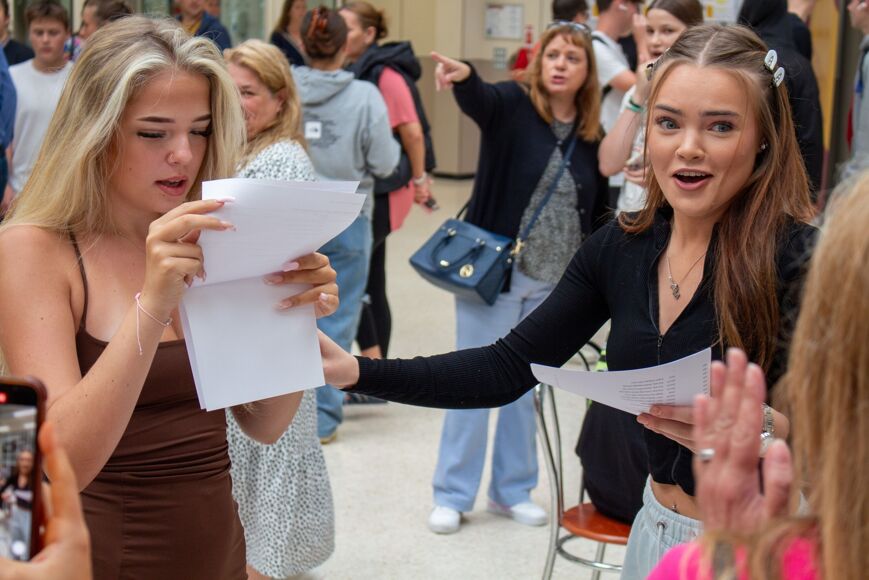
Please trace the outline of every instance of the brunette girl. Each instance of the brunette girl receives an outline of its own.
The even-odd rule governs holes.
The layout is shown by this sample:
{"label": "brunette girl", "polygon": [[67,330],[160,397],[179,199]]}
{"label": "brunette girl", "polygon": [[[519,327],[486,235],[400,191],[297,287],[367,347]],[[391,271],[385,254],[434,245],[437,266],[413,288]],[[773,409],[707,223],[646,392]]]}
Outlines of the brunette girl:
{"label": "brunette girl", "polygon": [[[596,232],[579,249],[552,295],[503,339],[490,346],[409,361],[374,361],[347,355],[323,338],[324,361],[329,379],[354,391],[412,404],[457,408],[486,407],[508,403],[524,395],[537,382],[529,369],[531,362],[560,366],[608,320],[612,322],[607,357],[610,370],[636,369],[669,362],[712,346],[715,359],[729,346],[742,347],[776,380],[782,372],[804,264],[815,230],[805,222],[811,214],[807,180],[794,135],[786,91],[766,65],[767,49],[753,33],[743,27],[714,25],[689,28],[658,62],[650,91],[647,151],[651,172],[647,203],[639,214],[622,216]],[[691,436],[692,407],[655,406],[637,419],[645,426],[650,472],[642,509],[633,524],[622,577],[632,579],[645,577],[666,549],[700,533],[691,461],[696,446]],[[767,430],[786,437],[789,425],[783,414],[767,409]]]}

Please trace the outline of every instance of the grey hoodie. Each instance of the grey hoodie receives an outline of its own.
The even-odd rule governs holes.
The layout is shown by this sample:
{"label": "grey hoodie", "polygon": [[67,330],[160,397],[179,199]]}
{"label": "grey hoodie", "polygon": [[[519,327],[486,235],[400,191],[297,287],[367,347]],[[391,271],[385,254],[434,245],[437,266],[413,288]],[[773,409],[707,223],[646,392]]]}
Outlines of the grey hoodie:
{"label": "grey hoodie", "polygon": [[[852,115],[853,129],[853,137],[851,149],[852,155],[842,170],[842,180],[850,179],[869,167],[869,90],[864,86],[861,93],[855,93]],[[869,35],[863,37],[860,47],[861,53],[861,59],[858,65],[861,70],[857,71],[855,81],[855,90],[862,72],[863,85],[869,85],[869,52]]]}
{"label": "grey hoodie", "polygon": [[358,192],[368,196],[362,212],[371,217],[373,176],[386,177],[392,173],[399,161],[400,147],[393,137],[386,106],[377,88],[371,83],[355,80],[353,74],[344,70],[322,71],[303,66],[291,68],[302,103],[304,132],[309,148],[309,153],[319,180],[360,180]]}

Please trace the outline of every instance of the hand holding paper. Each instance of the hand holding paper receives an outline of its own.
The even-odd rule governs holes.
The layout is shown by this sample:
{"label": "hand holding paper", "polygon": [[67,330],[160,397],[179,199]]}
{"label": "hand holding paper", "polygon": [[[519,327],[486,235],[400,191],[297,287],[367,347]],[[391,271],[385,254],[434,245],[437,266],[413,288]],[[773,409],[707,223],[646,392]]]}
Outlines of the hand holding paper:
{"label": "hand holding paper", "polygon": [[219,409],[315,387],[324,384],[313,305],[281,310],[275,306],[289,295],[305,291],[306,285],[269,284],[264,277],[283,271],[295,258],[311,253],[345,229],[359,214],[365,196],[355,194],[356,182],[294,182],[242,179],[228,179],[203,183],[203,199],[235,198],[214,214],[236,226],[234,232],[204,232],[199,240],[205,259],[206,281],[195,282],[185,295],[180,310],[189,355],[201,406],[207,410]]}
{"label": "hand holding paper", "polygon": [[643,369],[601,372],[571,370],[532,364],[531,369],[535,377],[540,381],[609,406],[635,414],[648,413],[652,405],[666,405],[673,406],[692,405],[694,396],[698,394],[709,394],[709,370],[711,362],[711,349],[706,349],[697,353],[669,363]]}

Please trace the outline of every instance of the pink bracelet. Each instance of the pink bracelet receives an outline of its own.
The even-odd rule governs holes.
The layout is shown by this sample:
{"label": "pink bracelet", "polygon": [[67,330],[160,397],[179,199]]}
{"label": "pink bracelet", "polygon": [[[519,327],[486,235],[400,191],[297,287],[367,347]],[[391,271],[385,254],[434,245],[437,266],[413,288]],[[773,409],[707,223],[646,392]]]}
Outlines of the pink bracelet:
{"label": "pink bracelet", "polygon": [[137,308],[136,313],[136,335],[139,353],[140,356],[144,355],[140,337],[140,311],[164,328],[169,327],[172,323],[173,320],[170,316],[166,322],[161,321],[143,307],[140,301],[141,291],[134,296]]}

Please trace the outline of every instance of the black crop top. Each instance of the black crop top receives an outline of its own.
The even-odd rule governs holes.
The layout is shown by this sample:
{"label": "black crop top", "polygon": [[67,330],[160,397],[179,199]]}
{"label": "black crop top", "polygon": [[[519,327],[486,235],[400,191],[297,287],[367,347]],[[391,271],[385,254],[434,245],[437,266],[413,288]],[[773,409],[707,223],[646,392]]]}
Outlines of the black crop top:
{"label": "black crop top", "polygon": [[[662,337],[658,331],[658,295],[657,262],[670,236],[669,216],[660,211],[652,228],[638,234],[626,234],[614,220],[597,231],[581,246],[549,298],[514,329],[493,345],[440,355],[403,360],[374,360],[359,358],[360,380],[352,390],[407,404],[445,408],[475,408],[496,407],[514,401],[537,383],[530,370],[531,362],[560,367],[610,319],[611,331],[607,346],[608,370],[631,370],[673,361],[712,346],[714,359],[720,360],[723,350],[717,339],[715,309],[711,293],[714,251],[707,252],[703,282],[682,313]],[[806,263],[817,231],[813,226],[791,221],[779,245],[777,262],[779,303],[782,319],[779,346],[767,377],[771,386],[784,371],[789,339],[796,318]],[[695,494],[690,451],[666,437],[644,430],[651,474],[655,482],[679,485],[687,494]],[[715,234],[709,248],[714,250]]]}

